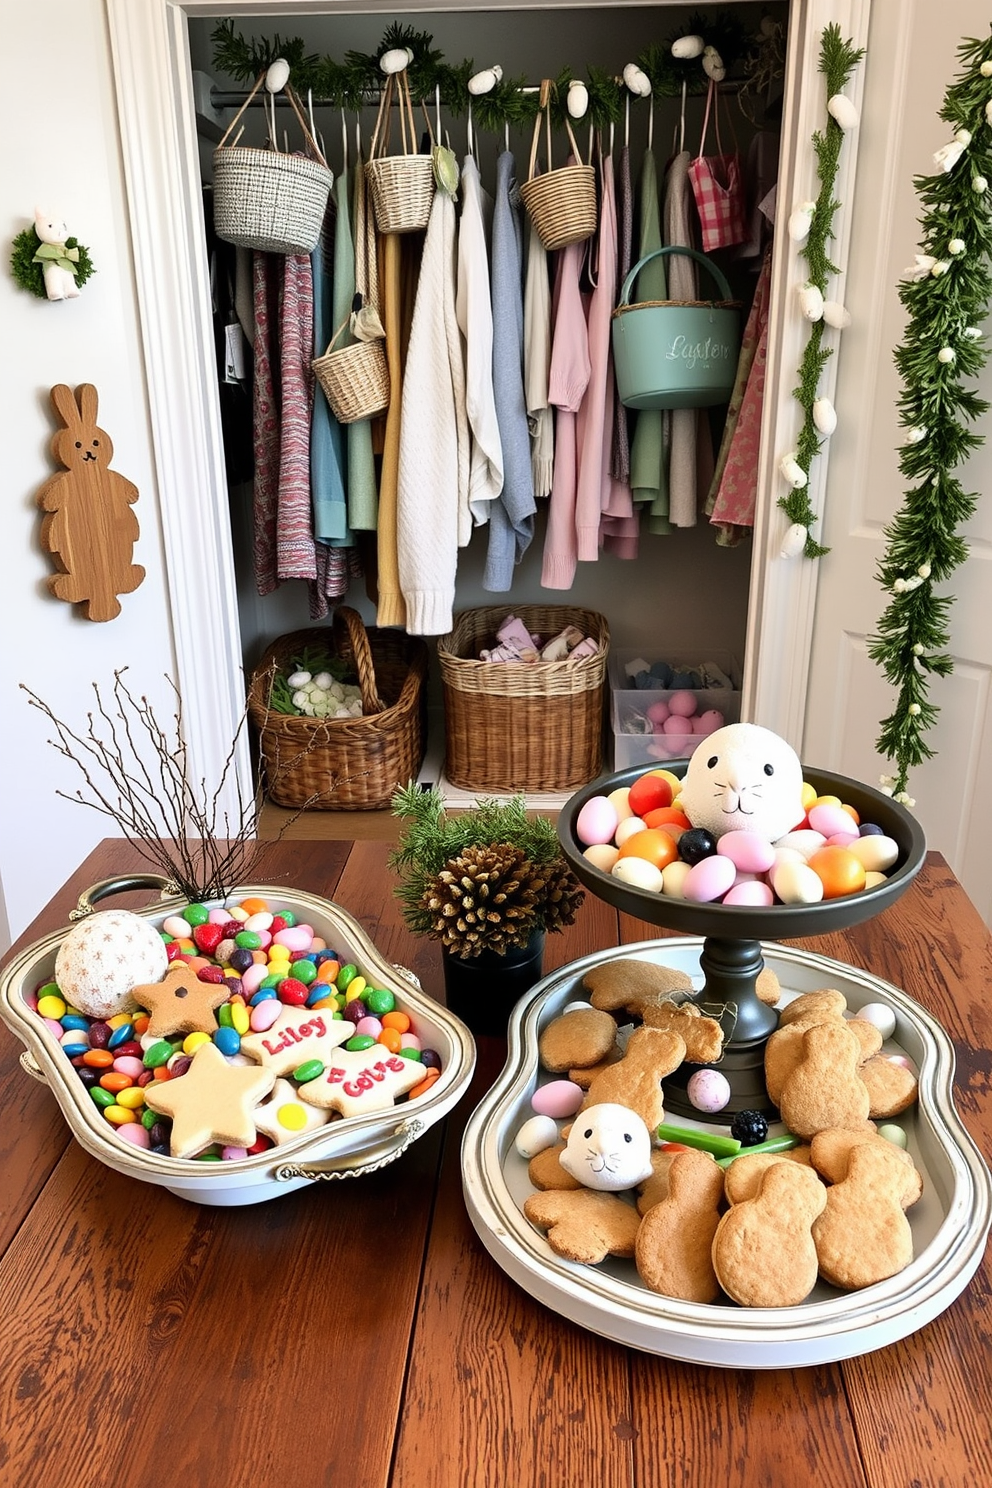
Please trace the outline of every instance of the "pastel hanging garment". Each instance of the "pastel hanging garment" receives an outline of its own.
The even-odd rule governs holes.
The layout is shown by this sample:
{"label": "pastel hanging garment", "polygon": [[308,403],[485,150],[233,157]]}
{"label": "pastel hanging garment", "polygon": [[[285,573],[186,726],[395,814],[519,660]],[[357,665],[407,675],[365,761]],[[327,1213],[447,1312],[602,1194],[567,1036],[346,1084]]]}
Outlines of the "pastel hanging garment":
{"label": "pastel hanging garment", "polygon": [[541,583],[545,589],[569,590],[574,580],[577,558],[575,507],[577,468],[576,415],[589,380],[590,368],[585,307],[580,288],[580,277],[586,244],[573,243],[558,253],[552,305],[552,348],[549,372],[549,401],[556,410],[555,451],[553,478],[543,556]]}
{"label": "pastel hanging garment", "polygon": [[461,177],[462,201],[458,233],[456,311],[457,323],[465,344],[466,409],[471,435],[468,499],[468,513],[460,516],[459,545],[469,540],[464,530],[466,514],[469,527],[488,522],[492,503],[499,498],[503,483],[502,453],[493,382],[493,326],[489,258],[492,201],[483,190],[476,161],[470,153],[464,160]]}
{"label": "pastel hanging garment", "polygon": [[[310,451],[313,534],[317,541],[351,544],[347,523],[346,468],[346,432],[335,416],[322,392],[314,395]],[[334,201],[343,197],[347,203],[346,184],[343,176],[337,176],[321,237],[311,256],[313,282],[314,358],[323,355],[338,326],[339,298],[337,266],[340,217],[335,218]]]}
{"label": "pastel hanging garment", "polygon": [[283,260],[284,272],[280,317],[280,370],[281,390],[280,463],[276,528],[277,572],[279,580],[298,578],[314,582],[317,572],[310,490],[310,429],[314,396],[313,355],[313,283],[310,256],[286,255]]}
{"label": "pastel hanging garment", "polygon": [[256,587],[260,597],[272,593],[279,585],[276,558],[276,524],[278,508],[280,434],[280,416],[278,374],[278,327],[281,266],[274,256],[257,252],[253,254],[254,369],[253,392],[253,432],[254,474],[252,504],[253,534],[253,559]]}
{"label": "pastel hanging garment", "polygon": [[717,541],[720,546],[735,546],[753,525],[756,500],[761,421],[766,373],[769,302],[771,275],[771,245],[765,253],[751,309],[742,340],[737,372],[715,474],[706,508],[711,523],[719,529]]}
{"label": "pastel hanging garment", "polygon": [[[695,526],[697,510],[697,464],[699,411],[695,409],[676,409],[671,411],[671,443],[669,469],[669,518],[673,527]],[[691,158],[690,151],[681,151],[671,162],[667,175],[664,206],[664,236],[666,246],[694,247],[691,212],[691,192],[688,175]],[[695,265],[690,258],[673,254],[668,267],[669,298],[673,300],[696,300],[698,295]]]}
{"label": "pastel hanging garment", "polygon": [[592,349],[592,330],[595,316],[597,338],[600,332],[598,320],[602,314],[602,331],[606,339],[606,370],[603,382],[603,438],[601,448],[600,492],[601,496],[600,545],[613,553],[624,558],[636,558],[638,525],[634,512],[629,482],[611,474],[612,437],[615,427],[614,413],[616,389],[612,355],[612,310],[618,295],[617,253],[618,249],[618,229],[613,161],[607,154],[601,163],[601,197],[599,263],[599,283],[590,304],[590,344]]}
{"label": "pastel hanging garment", "polygon": [[[372,420],[361,419],[347,425],[347,490],[349,527],[354,531],[376,529],[378,494],[372,442]],[[351,257],[351,274],[346,281],[352,292],[352,303],[356,294],[361,295],[362,303],[379,315],[375,254],[374,231],[368,233],[366,223],[372,218],[367,203],[367,188],[363,162],[360,153],[349,177],[353,191],[354,222],[348,221],[352,246]],[[341,243],[341,273],[347,276],[347,246]]]}
{"label": "pastel hanging garment", "polygon": [[483,587],[491,592],[505,592],[511,587],[513,571],[532,541],[536,508],[531,467],[530,441],[523,382],[523,332],[522,231],[514,159],[511,151],[502,151],[497,160],[497,181],[494,202],[491,283],[494,337],[493,348],[493,384],[505,476],[499,500],[492,503]]}
{"label": "pastel hanging garment", "polygon": [[551,347],[551,299],[547,253],[534,224],[531,220],[528,224],[524,298],[524,363],[525,397],[531,442],[531,459],[535,498],[549,497],[552,486],[554,449],[553,415],[548,400],[548,383]]}
{"label": "pastel hanging garment", "polygon": [[[632,265],[633,229],[634,206],[629,147],[625,144],[621,149],[617,174],[617,237],[618,241],[617,284],[622,284]],[[615,397],[614,406],[610,468],[613,476],[622,481],[631,483],[631,457],[628,412],[619,399]]]}

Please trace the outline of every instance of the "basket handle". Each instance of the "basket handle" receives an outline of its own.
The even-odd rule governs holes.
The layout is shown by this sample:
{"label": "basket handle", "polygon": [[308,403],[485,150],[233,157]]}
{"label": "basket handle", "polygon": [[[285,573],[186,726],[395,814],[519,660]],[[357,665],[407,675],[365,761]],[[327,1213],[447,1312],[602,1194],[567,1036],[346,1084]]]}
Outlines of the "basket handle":
{"label": "basket handle", "polygon": [[68,918],[72,921],[83,919],[93,912],[95,905],[104,898],[138,889],[158,889],[162,900],[173,896],[179,891],[175,883],[159,874],[136,872],[98,881],[79,895],[75,909],[70,912]]}
{"label": "basket handle", "polygon": [[[309,128],[296,95],[291,86],[287,83],[285,92],[300,124],[307,142],[317,162],[327,168],[327,162]],[[260,89],[266,77],[264,70],[260,75],[226,130],[217,148],[222,149],[247,108]]]}
{"label": "basket handle", "polygon": [[635,277],[652,259],[673,254],[680,254],[690,257],[707,269],[715,281],[723,299],[729,301],[733,298],[730,286],[720,269],[708,258],[697,250],[673,246],[669,246],[655,250],[641,258],[630,270],[623,283],[617,308],[625,308],[629,303],[629,296]]}
{"label": "basket handle", "polygon": [[374,161],[377,157],[377,149],[381,136],[384,155],[387,151],[389,134],[388,123],[388,110],[391,104],[394,85],[394,75],[390,74],[387,78],[385,85],[380,94],[380,102],[369,150],[369,162]]}
{"label": "basket handle", "polygon": [[[542,121],[545,123],[547,139],[547,164],[549,173],[552,168],[552,140],[550,114],[550,96],[553,80],[543,78],[540,87],[540,99],[539,110],[535,117],[528,168],[528,182],[535,178],[538,146]],[[565,125],[572,151],[579,165],[584,163],[569,119],[566,114]]]}
{"label": "basket handle", "polygon": [[373,661],[367,632],[359,613],[349,606],[340,606],[335,610],[334,623],[341,622],[346,629],[353,654],[361,692],[364,717],[385,711],[386,706],[378,694]]}

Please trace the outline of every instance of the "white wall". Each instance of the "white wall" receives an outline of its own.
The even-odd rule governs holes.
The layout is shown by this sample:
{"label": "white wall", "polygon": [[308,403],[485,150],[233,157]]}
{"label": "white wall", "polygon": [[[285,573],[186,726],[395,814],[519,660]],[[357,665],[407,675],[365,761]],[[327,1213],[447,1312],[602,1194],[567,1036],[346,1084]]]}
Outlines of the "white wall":
{"label": "white wall", "polygon": [[[71,231],[89,248],[97,270],[77,300],[50,304],[14,286],[5,249],[0,277],[0,323],[4,353],[0,361],[0,426],[4,456],[4,488],[0,511],[0,636],[0,947],[17,936],[97,841],[117,831],[106,817],[56,797],[57,788],[74,793],[82,778],[45,743],[53,731],[17,687],[22,681],[32,687],[71,727],[85,729],[94,681],[109,688],[115,668],[127,666],[132,685],[172,712],[164,678],[174,672],[157,498],[153,479],[146,401],[107,33],[102,0],[50,0],[49,5],[4,6],[4,53],[21,64],[7,68],[0,224],[5,244],[32,222],[35,203],[65,217]],[[136,592],[122,598],[122,614],[114,622],[92,623],[48,593],[45,580],[53,565],[41,548],[37,490],[58,469],[48,449],[55,426],[48,389],[59,383],[94,383],[100,396],[100,423],[114,441],[114,467],[138,486],[137,515],[141,533],[134,559],[146,568],[146,580]]]}

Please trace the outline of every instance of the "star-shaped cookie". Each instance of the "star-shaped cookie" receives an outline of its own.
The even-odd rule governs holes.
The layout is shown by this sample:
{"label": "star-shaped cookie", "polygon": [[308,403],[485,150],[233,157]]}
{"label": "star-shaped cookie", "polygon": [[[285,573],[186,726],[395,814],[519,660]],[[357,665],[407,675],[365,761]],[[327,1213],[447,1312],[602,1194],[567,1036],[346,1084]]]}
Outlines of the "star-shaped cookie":
{"label": "star-shaped cookie", "polygon": [[172,1034],[200,1031],[212,1034],[219,1026],[213,1011],[229,998],[229,984],[200,981],[195,970],[184,961],[178,960],[171,964],[162,981],[134,986],[132,995],[136,1003],[151,1015],[147,1033],[160,1038]]}
{"label": "star-shaped cookie", "polygon": [[298,1095],[304,1102],[330,1110],[338,1110],[343,1117],[364,1114],[391,1106],[397,1097],[407,1092],[424,1078],[424,1067],[420,1061],[402,1058],[377,1045],[363,1051],[336,1050],[330,1065],[321,1075],[299,1087]]}
{"label": "star-shaped cookie", "polygon": [[305,1007],[286,1006],[270,1029],[264,1032],[244,1035],[241,1040],[240,1050],[274,1073],[277,1077],[288,1075],[305,1061],[316,1058],[327,1065],[335,1055],[338,1046],[354,1036],[354,1024],[344,1019],[332,1019],[328,1010],[317,1010]]}
{"label": "star-shaped cookie", "polygon": [[170,1146],[172,1157],[190,1158],[215,1142],[225,1146],[250,1147],[256,1140],[254,1109],[274,1086],[275,1077],[271,1070],[255,1066],[229,1064],[213,1043],[205,1043],[197,1049],[185,1074],[172,1080],[151,1082],[145,1089],[146,1104],[157,1113],[170,1117],[173,1123]]}
{"label": "star-shaped cookie", "polygon": [[276,1145],[287,1142],[302,1132],[312,1130],[328,1123],[331,1118],[330,1110],[303,1103],[299,1100],[296,1086],[289,1080],[277,1079],[272,1091],[271,1098],[254,1111],[254,1120],[257,1131],[270,1137]]}

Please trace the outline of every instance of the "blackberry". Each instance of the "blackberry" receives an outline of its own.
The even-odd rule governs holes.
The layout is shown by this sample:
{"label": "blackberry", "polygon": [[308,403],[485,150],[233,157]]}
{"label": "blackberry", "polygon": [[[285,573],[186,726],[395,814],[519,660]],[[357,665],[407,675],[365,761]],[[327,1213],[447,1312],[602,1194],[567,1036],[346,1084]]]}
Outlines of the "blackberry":
{"label": "blackberry", "polygon": [[743,1110],[734,1116],[731,1126],[731,1136],[745,1147],[757,1145],[767,1139],[768,1127],[766,1119],[758,1110]]}

